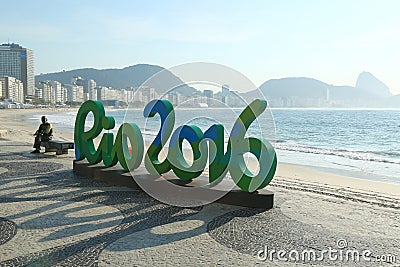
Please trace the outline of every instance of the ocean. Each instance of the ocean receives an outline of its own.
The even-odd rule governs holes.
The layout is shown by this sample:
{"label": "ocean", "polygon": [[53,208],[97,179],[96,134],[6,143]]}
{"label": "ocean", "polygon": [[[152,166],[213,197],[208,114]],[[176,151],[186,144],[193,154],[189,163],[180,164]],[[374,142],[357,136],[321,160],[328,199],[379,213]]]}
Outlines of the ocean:
{"label": "ocean", "polygon": [[[252,125],[247,133],[247,136],[262,136],[270,141],[276,149],[278,157],[278,162],[308,166],[317,169],[343,175],[348,175],[364,179],[400,184],[400,110],[390,109],[272,109],[263,113]],[[227,141],[233,124],[242,109],[210,109],[176,109],[176,119],[175,128],[184,124],[191,124],[199,126],[203,131],[213,124],[219,123],[225,126],[225,142]],[[137,123],[142,130],[146,145],[150,144],[158,132],[160,124],[158,116],[146,120],[143,116],[143,110],[107,110],[106,115],[115,117],[116,123],[115,131],[123,121]],[[57,128],[73,132],[76,112],[64,112],[47,116],[57,132]],[[91,119],[89,115],[87,125],[89,128]]]}

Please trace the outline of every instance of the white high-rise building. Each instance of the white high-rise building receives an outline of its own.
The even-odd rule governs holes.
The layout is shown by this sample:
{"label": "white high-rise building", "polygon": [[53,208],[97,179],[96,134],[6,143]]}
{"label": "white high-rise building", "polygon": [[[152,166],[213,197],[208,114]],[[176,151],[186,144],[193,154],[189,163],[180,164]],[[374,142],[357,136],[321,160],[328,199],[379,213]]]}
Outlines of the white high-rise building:
{"label": "white high-rise building", "polygon": [[142,93],[142,98],[143,102],[147,103],[154,99],[156,99],[156,96],[155,89],[150,87],[145,86],[147,87],[140,87],[139,89]]}
{"label": "white high-rise building", "polygon": [[50,104],[54,104],[55,102],[55,93],[50,83],[50,81],[39,81],[37,85],[38,90],[35,92],[35,96],[40,99],[43,99],[45,103]]}
{"label": "white high-rise building", "polygon": [[22,82],[14,77],[0,77],[0,86],[2,89],[2,97],[6,99],[11,99],[15,102],[19,103],[23,103],[24,99],[24,86]]}
{"label": "white high-rise building", "polygon": [[88,79],[85,84],[85,88],[84,91],[89,94],[88,95],[89,100],[97,100],[97,90],[95,89],[96,87],[96,82],[94,80]]}
{"label": "white high-rise building", "polygon": [[65,85],[65,87],[67,91],[67,101],[72,102],[77,102],[81,103],[84,102],[84,95],[83,86],[79,86],[75,84],[68,84],[70,85]]}
{"label": "white high-rise building", "polygon": [[34,77],[34,58],[33,51],[14,43],[10,44],[9,43],[0,45],[0,77],[5,76],[13,77],[23,82],[24,88],[23,94],[25,99],[28,96],[33,96],[35,92]]}
{"label": "white high-rise building", "polygon": [[54,99],[52,103],[55,104],[62,104],[66,102],[67,100],[67,95],[66,90],[62,84],[60,82],[56,81],[49,81],[49,83],[54,91]]}

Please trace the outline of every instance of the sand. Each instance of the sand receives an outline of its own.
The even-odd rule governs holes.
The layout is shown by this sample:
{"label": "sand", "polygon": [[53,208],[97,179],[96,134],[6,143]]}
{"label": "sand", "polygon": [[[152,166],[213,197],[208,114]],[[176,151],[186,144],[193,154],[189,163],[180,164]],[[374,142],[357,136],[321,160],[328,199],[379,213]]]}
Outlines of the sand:
{"label": "sand", "polygon": [[[39,117],[37,121],[30,119],[35,116],[49,115],[69,111],[75,111],[76,109],[72,108],[70,109],[4,109],[0,110],[0,130],[7,131],[7,138],[18,141],[27,141],[32,140],[33,144],[34,137],[33,135],[38,128],[41,122]],[[70,132],[56,128],[53,126],[54,135],[58,140],[73,141],[73,129]]]}

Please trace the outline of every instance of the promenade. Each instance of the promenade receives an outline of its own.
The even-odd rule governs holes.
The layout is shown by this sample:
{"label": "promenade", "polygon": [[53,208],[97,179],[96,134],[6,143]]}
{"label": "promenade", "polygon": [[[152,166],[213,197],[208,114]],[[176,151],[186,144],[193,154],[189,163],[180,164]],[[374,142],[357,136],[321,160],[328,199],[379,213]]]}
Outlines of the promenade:
{"label": "promenade", "polygon": [[[397,255],[397,262],[393,266],[400,266],[400,202],[398,197],[336,186],[302,182],[277,176],[268,189],[275,192],[275,206],[272,210],[252,209],[219,204],[213,204],[196,208],[173,207],[156,201],[142,192],[123,187],[116,187],[104,182],[98,182],[74,175],[72,171],[73,154],[57,156],[53,153],[35,155],[30,153],[32,144],[19,140],[12,140],[12,136],[6,135],[0,138],[0,266],[156,266],[251,266],[255,265],[276,266],[291,266],[310,263],[316,265],[377,266],[386,264],[376,262],[378,255]],[[318,253],[330,247],[336,249],[344,245],[348,248],[372,251],[371,261],[349,262],[337,260],[333,261],[326,257],[318,261],[292,262],[277,259],[276,252],[273,261],[258,259],[257,254],[267,246],[269,250],[301,251],[313,249]]]}

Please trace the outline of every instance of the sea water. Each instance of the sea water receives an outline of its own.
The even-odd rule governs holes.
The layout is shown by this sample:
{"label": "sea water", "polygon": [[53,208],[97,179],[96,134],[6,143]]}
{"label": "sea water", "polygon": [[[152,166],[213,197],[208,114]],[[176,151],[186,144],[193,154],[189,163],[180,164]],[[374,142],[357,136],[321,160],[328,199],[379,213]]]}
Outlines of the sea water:
{"label": "sea water", "polygon": [[[273,109],[265,115],[260,116],[259,120],[252,125],[245,136],[263,137],[271,141],[277,152],[279,162],[303,165],[339,174],[354,176],[360,178],[400,184],[400,110],[382,109]],[[177,109],[175,128],[181,125],[190,124],[200,127],[203,131],[213,124],[218,123],[225,126],[225,142],[227,141],[233,125],[242,109],[210,109]],[[158,115],[149,119],[143,118],[143,109],[117,110],[106,110],[106,115],[115,117],[116,123],[115,131],[123,121],[136,123],[141,129],[146,143],[148,146],[159,131],[160,123]],[[60,128],[64,131],[73,131],[76,112],[63,112],[47,116],[55,129]],[[93,118],[88,116],[87,128],[89,127]]]}

